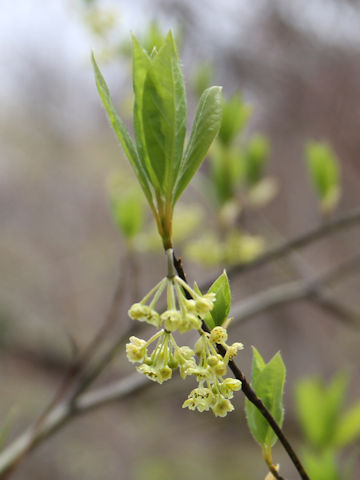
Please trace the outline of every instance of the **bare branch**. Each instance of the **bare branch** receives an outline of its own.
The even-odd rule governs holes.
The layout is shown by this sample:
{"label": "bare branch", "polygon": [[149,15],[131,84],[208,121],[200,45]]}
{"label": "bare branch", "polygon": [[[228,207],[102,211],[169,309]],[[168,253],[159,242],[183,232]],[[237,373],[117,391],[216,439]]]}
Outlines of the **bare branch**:
{"label": "bare branch", "polygon": [[75,417],[115,401],[117,401],[139,390],[150,383],[145,377],[137,374],[132,374],[117,382],[81,396],[74,402],[67,400],[60,403],[45,417],[41,423],[37,423],[29,428],[12,443],[0,453],[0,474],[2,480],[7,479],[22,459],[39,444],[46,440],[46,439]]}
{"label": "bare branch", "polygon": [[234,321],[242,323],[255,315],[268,310],[273,307],[304,299],[314,299],[325,309],[331,313],[339,317],[346,323],[353,326],[360,326],[360,315],[354,312],[339,302],[334,300],[328,290],[324,288],[327,284],[338,282],[351,273],[360,267],[360,255],[356,255],[325,273],[313,279],[300,280],[276,286],[234,304],[231,311]]}

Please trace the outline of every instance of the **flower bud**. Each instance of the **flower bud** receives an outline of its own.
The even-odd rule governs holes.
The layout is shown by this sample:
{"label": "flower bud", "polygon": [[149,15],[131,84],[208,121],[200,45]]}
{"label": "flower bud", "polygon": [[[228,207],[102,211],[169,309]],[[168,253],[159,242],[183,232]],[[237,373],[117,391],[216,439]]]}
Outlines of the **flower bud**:
{"label": "flower bud", "polygon": [[217,376],[221,376],[220,377],[226,374],[227,369],[227,365],[222,361],[219,361],[217,365],[214,368],[214,370]]}
{"label": "flower bud", "polygon": [[226,355],[229,360],[231,360],[237,355],[238,351],[243,349],[244,347],[242,343],[238,342],[237,342],[233,344],[228,348]]}
{"label": "flower bud", "polygon": [[194,346],[194,350],[197,355],[200,355],[203,350],[205,350],[205,339],[204,335],[201,335],[199,339],[196,342]]}
{"label": "flower bud", "polygon": [[190,313],[196,313],[196,304],[195,300],[191,299],[192,300],[185,299],[185,304],[186,310]]}
{"label": "flower bud", "polygon": [[219,362],[219,357],[215,355],[212,355],[208,357],[207,362],[208,360],[208,365],[211,367],[215,367]]}
{"label": "flower bud", "polygon": [[209,293],[202,296],[199,296],[196,300],[196,310],[198,314],[202,317],[204,316],[213,309],[215,298],[215,294],[213,293]]}
{"label": "flower bud", "polygon": [[159,315],[155,310],[148,306],[140,303],[136,303],[131,306],[128,312],[129,316],[134,320],[143,321],[153,325],[159,327],[160,323],[160,319]]}

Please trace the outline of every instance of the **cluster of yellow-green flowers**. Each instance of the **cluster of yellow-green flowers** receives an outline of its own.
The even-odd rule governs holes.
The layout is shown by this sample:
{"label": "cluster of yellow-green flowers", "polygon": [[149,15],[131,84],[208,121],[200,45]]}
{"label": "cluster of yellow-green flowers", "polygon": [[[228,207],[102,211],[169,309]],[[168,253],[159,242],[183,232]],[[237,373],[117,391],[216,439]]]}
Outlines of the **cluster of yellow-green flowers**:
{"label": "cluster of yellow-green flowers", "polygon": [[[241,343],[227,344],[227,333],[225,328],[217,326],[209,333],[202,330],[202,322],[207,314],[213,309],[215,298],[215,293],[202,294],[196,286],[192,288],[178,276],[162,279],[139,303],[133,304],[129,310],[129,315],[132,319],[146,322],[160,329],[147,341],[132,336],[126,347],[127,356],[130,362],[139,364],[137,370],[152,380],[161,384],[172,377],[172,372],[178,368],[182,378],[192,375],[198,380],[198,387],[192,390],[183,404],[183,408],[196,409],[200,412],[210,410],[217,416],[224,416],[234,408],[231,402],[234,392],[241,389],[241,381],[231,378],[225,378],[229,361],[244,347]],[[178,345],[173,335],[176,330],[181,333],[195,329],[201,334],[193,348]],[[156,309],[159,299],[166,290],[167,299],[167,309],[160,314]],[[227,352],[223,358],[216,350],[216,344],[221,344]]]}

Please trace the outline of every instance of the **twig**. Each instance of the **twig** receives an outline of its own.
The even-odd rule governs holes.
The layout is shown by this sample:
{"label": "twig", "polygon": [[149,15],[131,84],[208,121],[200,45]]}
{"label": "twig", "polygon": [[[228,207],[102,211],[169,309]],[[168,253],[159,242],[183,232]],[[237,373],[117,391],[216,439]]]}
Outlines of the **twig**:
{"label": "twig", "polygon": [[311,230],[292,239],[285,241],[279,245],[272,248],[250,263],[233,267],[234,268],[229,269],[229,274],[244,272],[271,262],[290,253],[294,250],[302,248],[316,241],[340,231],[345,228],[348,228],[360,223],[360,208],[355,208],[349,212],[333,219]]}
{"label": "twig", "polygon": [[[300,460],[296,454],[288,440],[275,420],[265,405],[252,388],[244,375],[233,360],[229,361],[229,366],[236,379],[240,380],[242,385],[242,390],[247,399],[257,408],[268,422],[286,451],[298,472],[300,476],[303,480],[310,480]],[[174,265],[179,276],[186,282],[186,277],[180,260],[177,259],[174,254]],[[218,344],[217,347],[219,353],[224,357],[226,353],[225,349],[222,345]],[[205,322],[203,322],[202,327],[203,331],[210,332]]]}
{"label": "twig", "polygon": [[[294,250],[302,248],[325,237],[336,233],[346,228],[349,228],[360,223],[360,207],[358,207],[319,226],[290,240],[286,240],[278,245],[271,248],[251,262],[234,266],[227,270],[229,277],[252,270],[258,267],[263,266],[287,255],[293,252]],[[201,284],[204,290],[208,288],[213,281],[209,280]]]}
{"label": "twig", "polygon": [[[120,304],[124,291],[124,272],[121,271],[110,306],[109,311],[103,323],[86,349],[81,353],[78,356],[70,367],[53,398],[34,424],[24,437],[27,441],[22,444],[19,438],[21,448],[18,457],[13,459],[12,463],[4,478],[8,477],[22,461],[44,435],[40,432],[47,431],[47,427],[48,419],[54,416],[57,425],[61,426],[63,415],[67,418],[72,416],[76,403],[78,397],[97,377],[114,356],[116,351],[128,332],[123,335],[122,338],[116,341],[117,349],[114,345],[110,350],[110,354],[106,353],[106,361],[104,361],[104,356],[102,356],[89,375],[87,371],[88,365],[108,332],[117,319]],[[63,414],[58,419],[59,412]],[[49,434],[53,431],[50,429]],[[0,459],[3,458],[0,454]]]}
{"label": "twig", "polygon": [[89,393],[79,396],[75,402],[71,404],[67,401],[61,402],[51,411],[40,425],[35,424],[22,434],[12,443],[0,453],[0,475],[1,480],[6,480],[18,465],[20,460],[48,437],[78,415],[83,414],[112,402],[117,401],[139,390],[149,383],[146,378],[137,374],[132,374],[117,382]]}
{"label": "twig", "polygon": [[251,317],[276,306],[307,298],[311,299],[314,298],[320,305],[331,313],[339,317],[345,322],[353,326],[359,326],[360,322],[360,316],[332,298],[331,294],[323,287],[327,284],[337,282],[360,267],[360,255],[356,255],[325,273],[313,279],[301,280],[288,283],[270,288],[267,290],[244,300],[234,305],[231,312],[235,322],[244,322]]}

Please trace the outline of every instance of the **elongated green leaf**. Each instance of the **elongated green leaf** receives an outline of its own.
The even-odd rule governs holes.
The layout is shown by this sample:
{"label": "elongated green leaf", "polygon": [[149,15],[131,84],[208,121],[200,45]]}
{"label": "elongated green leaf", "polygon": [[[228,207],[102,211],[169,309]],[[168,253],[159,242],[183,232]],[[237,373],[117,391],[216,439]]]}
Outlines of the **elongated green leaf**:
{"label": "elongated green leaf", "polygon": [[266,364],[264,360],[261,355],[255,347],[253,347],[253,353],[252,374],[252,382],[256,381],[258,377],[263,370],[266,366]]}
{"label": "elongated green leaf", "polygon": [[[263,402],[279,425],[281,426],[283,421],[283,392],[286,373],[286,369],[279,352],[266,364],[257,350],[253,347],[254,354],[253,365],[252,386],[258,396]],[[247,400],[246,403],[246,411],[249,428],[255,439],[260,445],[271,448],[276,441],[277,437],[268,423],[257,408],[253,404]]]}
{"label": "elongated green leaf", "polygon": [[344,414],[339,418],[338,426],[335,433],[333,442],[336,447],[343,447],[348,445],[360,438],[360,402],[350,409]]}
{"label": "elongated green leaf", "polygon": [[92,59],[95,75],[97,88],[101,99],[107,114],[114,130],[133,168],[143,190],[150,204],[153,205],[152,194],[149,185],[146,171],[140,160],[129,133],[125,125],[120,118],[115,109],[112,101],[108,87],[104,79],[96,62],[94,55],[92,53]]}
{"label": "elongated green leaf", "polygon": [[186,187],[198,169],[218,131],[220,127],[222,114],[222,104],[221,87],[214,86],[207,89],[201,96],[195,117],[189,141],[185,151],[183,159],[181,163],[175,188],[173,203],[174,204]]}
{"label": "elongated green leaf", "polygon": [[133,88],[135,97],[134,104],[134,132],[137,150],[142,164],[147,172],[147,174],[155,188],[159,189],[158,183],[150,164],[145,146],[145,141],[143,121],[142,117],[143,99],[143,93],[146,76],[151,65],[151,60],[149,56],[140,44],[135,36],[132,36],[133,48]]}
{"label": "elongated green leaf", "polygon": [[205,320],[210,329],[214,328],[216,326],[221,326],[227,318],[230,310],[231,302],[231,292],[229,283],[227,275],[225,271],[224,271],[211,286],[208,292],[215,293],[216,297],[213,309],[207,316]]}
{"label": "elongated green leaf", "polygon": [[170,32],[160,50],[154,57],[148,70],[144,84],[142,111],[142,117],[146,148],[149,157],[150,163],[162,192],[167,199],[171,199],[175,182],[182,157],[186,128],[186,103],[184,82],[173,38]]}

